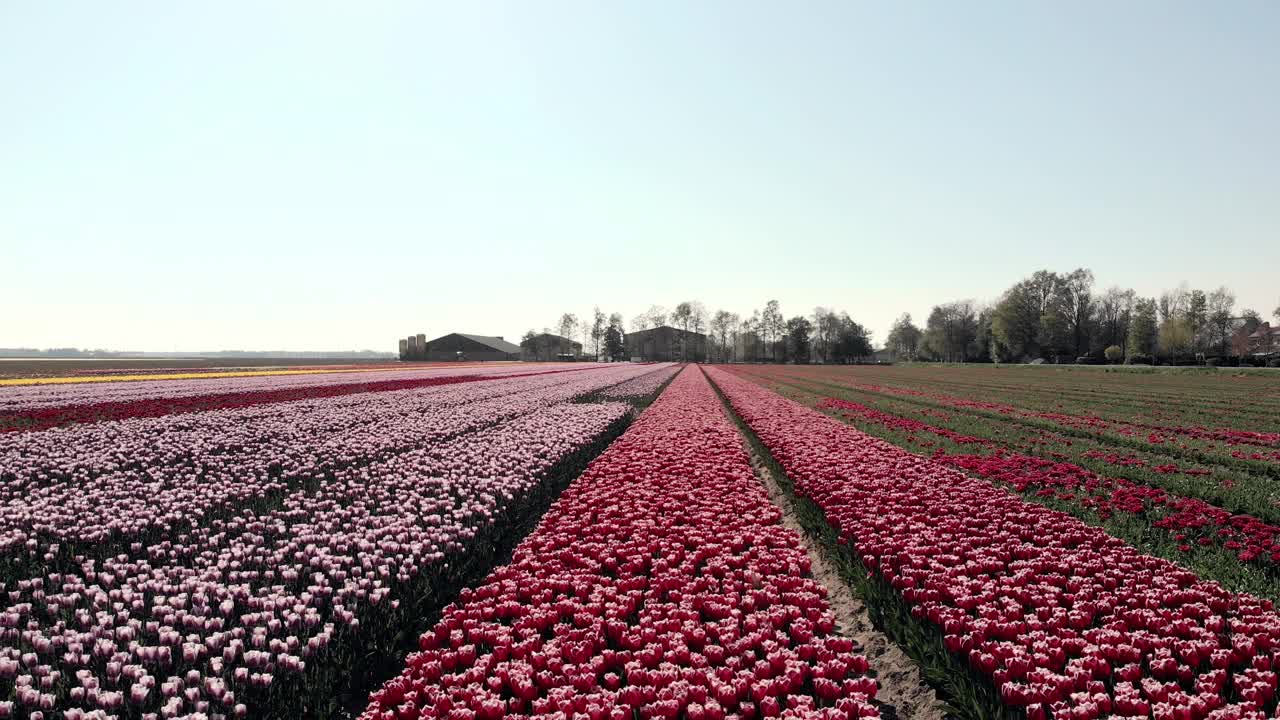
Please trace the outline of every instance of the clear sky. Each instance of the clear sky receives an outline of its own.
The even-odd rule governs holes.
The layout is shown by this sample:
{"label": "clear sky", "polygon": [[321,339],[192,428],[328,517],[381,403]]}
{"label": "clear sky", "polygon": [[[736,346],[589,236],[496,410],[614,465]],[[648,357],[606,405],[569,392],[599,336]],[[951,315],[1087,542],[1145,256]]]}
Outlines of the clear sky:
{"label": "clear sky", "polygon": [[1265,316],[1280,302],[1280,2],[1085,1],[1081,2],[511,2],[11,2],[0,12],[0,346],[71,346],[158,350],[240,349],[394,349],[400,335],[458,331],[511,336],[553,324],[561,312],[620,311],[628,318],[650,305],[693,299],[746,314],[775,297],[789,316],[823,304],[847,310],[882,342],[895,315],[908,310],[922,321],[933,303],[960,298],[987,300],[1034,269],[1093,268],[1100,288],[1119,283],[1152,295],[1183,280],[1207,290],[1224,283]]}

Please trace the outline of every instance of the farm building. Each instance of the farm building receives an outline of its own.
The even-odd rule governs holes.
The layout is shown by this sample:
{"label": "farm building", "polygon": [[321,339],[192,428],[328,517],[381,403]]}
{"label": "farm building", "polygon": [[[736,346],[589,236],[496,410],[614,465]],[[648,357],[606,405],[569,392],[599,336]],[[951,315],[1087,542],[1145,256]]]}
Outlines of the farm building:
{"label": "farm building", "polygon": [[410,335],[409,337],[399,340],[399,356],[401,360],[421,360],[425,359],[425,334]]}
{"label": "farm building", "polygon": [[477,361],[503,361],[520,359],[521,348],[505,340],[500,336],[487,336],[459,333],[452,333],[427,342],[424,335],[406,338],[402,343],[402,360],[452,361],[456,360]]}
{"label": "farm building", "polygon": [[1264,355],[1275,352],[1280,351],[1280,326],[1272,327],[1270,323],[1264,322],[1253,333],[1248,336],[1248,349],[1250,353],[1257,355]]}
{"label": "farm building", "polygon": [[578,359],[582,356],[583,344],[558,335],[549,333],[540,333],[530,336],[526,336],[521,342],[521,359],[531,361],[548,361],[560,359]]}
{"label": "farm building", "polygon": [[627,356],[644,361],[705,361],[707,356],[707,338],[705,334],[687,331],[665,325],[654,328],[627,333],[625,339]]}

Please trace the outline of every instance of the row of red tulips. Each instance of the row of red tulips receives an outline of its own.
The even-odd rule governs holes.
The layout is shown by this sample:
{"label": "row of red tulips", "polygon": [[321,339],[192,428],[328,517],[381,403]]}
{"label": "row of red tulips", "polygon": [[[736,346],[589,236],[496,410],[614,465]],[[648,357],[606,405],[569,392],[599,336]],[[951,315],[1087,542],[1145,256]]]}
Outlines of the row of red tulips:
{"label": "row of red tulips", "polygon": [[817,405],[821,409],[833,410],[851,420],[873,423],[910,436],[930,435],[945,439],[959,446],[979,446],[987,453],[947,453],[938,448],[932,459],[975,475],[1008,485],[1020,492],[1050,497],[1092,510],[1104,520],[1116,514],[1124,514],[1150,520],[1153,526],[1170,531],[1181,544],[1184,552],[1190,550],[1192,545],[1218,547],[1235,555],[1240,562],[1257,562],[1266,567],[1280,562],[1280,527],[1247,514],[1233,513],[1199,499],[1177,496],[1161,488],[1143,485],[1124,478],[1103,476],[1070,462],[1012,452],[994,441],[966,435],[917,420],[879,411],[858,403],[826,397]]}
{"label": "row of red tulips", "polygon": [[420,651],[409,656],[404,672],[373,695],[364,720],[399,720],[442,717],[460,719],[515,717],[747,719],[770,716],[847,718],[877,716],[876,683],[851,641],[836,634],[823,589],[809,578],[809,562],[797,535],[779,524],[780,515],[754,476],[742,440],[702,373],[691,367],[678,376],[653,405],[570,486],[516,552],[512,563],[493,572],[484,584],[464,594],[420,640]]}
{"label": "row of red tulips", "polygon": [[[1280,433],[1251,431],[1225,427],[1211,428],[1195,426],[1163,425],[1135,420],[1117,420],[1098,416],[1031,410],[999,402],[977,400],[940,393],[862,383],[853,383],[849,386],[881,394],[923,398],[945,406],[998,413],[1002,415],[1046,422],[1060,427],[1126,438],[1135,442],[1157,447],[1165,445],[1202,452],[1210,456],[1224,456],[1261,462],[1280,462]],[[1235,446],[1253,446],[1256,450],[1239,450]]]}
{"label": "row of red tulips", "polygon": [[797,493],[816,504],[869,572],[890,585],[917,624],[940,634],[945,648],[993,687],[1001,705],[1025,711],[1030,718],[1082,718],[1125,717],[1248,719],[1276,716],[1277,671],[1280,667],[1280,619],[1269,601],[1227,591],[1170,562],[1142,554],[1099,529],[877,439],[729,373],[713,369],[713,377],[735,409],[794,482]]}

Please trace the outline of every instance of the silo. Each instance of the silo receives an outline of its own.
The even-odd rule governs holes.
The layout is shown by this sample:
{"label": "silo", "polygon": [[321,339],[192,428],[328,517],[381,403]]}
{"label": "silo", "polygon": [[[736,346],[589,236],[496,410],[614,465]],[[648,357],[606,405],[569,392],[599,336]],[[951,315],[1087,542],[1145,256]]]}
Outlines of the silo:
{"label": "silo", "polygon": [[418,355],[418,359],[423,360],[427,360],[426,339],[425,334],[418,334],[416,337],[416,344]]}
{"label": "silo", "polygon": [[406,338],[401,338],[403,339],[399,339],[399,356],[400,360],[404,360],[408,359],[408,342]]}

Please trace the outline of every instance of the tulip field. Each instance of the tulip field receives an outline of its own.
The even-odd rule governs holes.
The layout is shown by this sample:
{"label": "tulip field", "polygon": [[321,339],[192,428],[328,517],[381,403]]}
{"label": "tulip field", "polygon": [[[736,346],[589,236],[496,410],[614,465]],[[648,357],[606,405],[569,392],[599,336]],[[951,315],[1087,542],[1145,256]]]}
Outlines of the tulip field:
{"label": "tulip field", "polygon": [[1280,549],[1279,495],[1271,450],[1279,447],[1280,385],[1271,377],[1209,378],[1085,373],[1057,378],[1045,370],[869,368],[740,368],[710,371],[736,412],[871,579],[863,593],[916,659],[944,676],[945,693],[964,715],[982,717],[1013,709],[1029,717],[1277,718],[1276,690],[1280,659],[1280,618],[1274,610]]}
{"label": "tulip field", "polygon": [[[991,369],[522,363],[387,367],[269,374],[10,384],[0,396],[0,718],[358,718],[362,720],[552,718],[567,720],[921,717],[1279,719],[1280,613],[1280,382],[1262,376],[1200,377]],[[844,584],[883,641],[867,646],[855,641],[832,583]],[[937,707],[893,706],[906,683],[919,684]],[[911,674],[885,664],[886,645],[905,653]]]}
{"label": "tulip field", "polygon": [[0,391],[0,511],[0,717],[334,717],[367,670],[413,642],[403,632],[440,607],[477,566],[486,571],[511,531],[537,512],[628,422],[632,406],[623,402],[574,402],[639,378],[670,377],[673,367],[627,365],[369,372],[356,379],[346,374],[147,382],[12,386]]}

